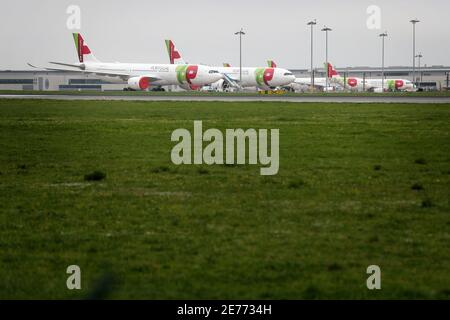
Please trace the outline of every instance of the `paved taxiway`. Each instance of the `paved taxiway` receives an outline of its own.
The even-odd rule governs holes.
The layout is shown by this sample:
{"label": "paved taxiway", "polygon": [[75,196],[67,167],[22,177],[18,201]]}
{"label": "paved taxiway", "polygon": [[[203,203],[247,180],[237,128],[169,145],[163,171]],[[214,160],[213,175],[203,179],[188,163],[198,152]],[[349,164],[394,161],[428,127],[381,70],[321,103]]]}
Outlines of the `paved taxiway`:
{"label": "paved taxiway", "polygon": [[251,102],[268,101],[285,102],[308,103],[408,103],[431,104],[437,104],[446,103],[450,104],[450,97],[409,97],[401,96],[397,97],[387,96],[344,96],[340,97],[332,96],[285,96],[281,95],[277,96],[211,96],[177,95],[171,96],[147,95],[143,96],[139,95],[134,96],[126,95],[69,95],[56,95],[0,95],[0,99],[31,99],[68,100],[85,100],[108,101],[211,101],[238,102]]}

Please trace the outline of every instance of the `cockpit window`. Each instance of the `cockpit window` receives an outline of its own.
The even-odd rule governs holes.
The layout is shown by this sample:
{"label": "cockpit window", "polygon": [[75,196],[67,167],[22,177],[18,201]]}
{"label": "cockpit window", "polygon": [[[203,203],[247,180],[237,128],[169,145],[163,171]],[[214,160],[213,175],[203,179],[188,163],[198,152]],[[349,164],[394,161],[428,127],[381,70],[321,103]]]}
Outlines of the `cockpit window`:
{"label": "cockpit window", "polygon": [[283,74],[285,75],[283,76],[289,76],[294,75],[292,73],[288,72]]}
{"label": "cockpit window", "polygon": [[209,73],[211,74],[216,73],[220,73],[216,70],[210,70]]}

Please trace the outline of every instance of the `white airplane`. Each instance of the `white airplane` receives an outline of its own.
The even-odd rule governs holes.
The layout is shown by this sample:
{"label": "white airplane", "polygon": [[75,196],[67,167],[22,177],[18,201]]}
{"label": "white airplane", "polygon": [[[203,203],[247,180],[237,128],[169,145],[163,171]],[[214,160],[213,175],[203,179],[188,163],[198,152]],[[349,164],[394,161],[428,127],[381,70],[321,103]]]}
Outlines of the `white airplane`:
{"label": "white airplane", "polygon": [[[348,87],[352,90],[361,91],[365,88],[366,91],[376,92],[380,93],[383,92],[383,83],[382,79],[364,79],[357,77],[349,77],[345,78],[340,76],[335,70],[331,64],[329,64],[328,73],[331,82],[336,83],[343,87]],[[384,91],[407,91],[411,92],[417,90],[416,86],[409,80],[403,79],[384,79]]]}
{"label": "white airplane", "polygon": [[[417,87],[410,80],[402,79],[385,79],[384,84],[385,91],[403,91],[412,92],[417,91]],[[366,91],[369,87],[369,91],[378,92],[383,92],[383,88],[382,79],[366,79]]]}
{"label": "white airplane", "polygon": [[[329,79],[327,88],[327,78],[325,77],[315,77],[314,80],[314,85],[315,87],[319,87],[321,90],[328,91],[334,90],[333,85],[331,78],[338,76],[338,74],[336,71],[330,63],[325,63],[325,67],[327,71],[327,75]],[[300,86],[311,86],[311,78],[309,77],[307,78],[296,78],[294,82],[294,87],[295,85]]]}
{"label": "white airplane", "polygon": [[92,52],[85,42],[81,34],[75,32],[73,35],[78,56],[79,62],[74,64],[58,62],[49,62],[49,63],[62,66],[76,68],[72,70],[53,68],[44,68],[48,70],[77,71],[83,73],[94,74],[100,78],[110,82],[119,83],[127,82],[128,86],[126,89],[137,90],[145,90],[151,87],[157,87],[165,85],[178,85],[187,90],[196,90],[207,84],[211,84],[223,78],[223,76],[217,69],[202,65],[192,64],[181,64],[177,65],[169,64],[153,64],[131,63],[104,63],[95,58]]}
{"label": "white airplane", "polygon": [[[337,84],[342,87],[347,87],[355,91],[361,91],[365,88],[366,91],[378,92],[382,92],[382,79],[366,79],[364,83],[364,79],[357,77],[349,77],[345,78],[339,75],[338,73],[330,63],[325,63],[325,68],[327,71],[327,75],[329,79],[328,84],[330,88],[333,84]],[[416,91],[416,88],[411,81],[403,79],[385,79],[384,84],[385,91],[393,91],[397,90],[402,91]],[[311,78],[296,78],[294,84],[311,86]],[[323,88],[325,91],[326,83],[326,78],[323,77],[314,79],[314,85]]]}
{"label": "white airplane", "polygon": [[[264,90],[269,90],[278,87],[288,85],[294,81],[295,77],[289,70],[276,67],[242,67],[242,83],[240,83],[240,67],[214,67],[214,69],[219,71],[223,75],[223,79],[218,80],[216,84],[215,82],[212,86],[224,88],[229,84],[232,86],[244,88],[253,87]],[[181,56],[173,44],[172,40],[166,40],[166,44],[171,64],[172,63],[180,63],[177,61],[183,62]]]}

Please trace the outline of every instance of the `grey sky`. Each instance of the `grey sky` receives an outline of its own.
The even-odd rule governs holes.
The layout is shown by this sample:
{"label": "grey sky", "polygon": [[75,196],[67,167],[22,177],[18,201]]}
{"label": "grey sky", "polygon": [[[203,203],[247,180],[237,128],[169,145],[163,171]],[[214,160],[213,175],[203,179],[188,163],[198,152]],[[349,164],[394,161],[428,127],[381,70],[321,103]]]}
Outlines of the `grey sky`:
{"label": "grey sky", "polygon": [[[448,24],[450,1],[446,0],[315,0],[305,1],[283,0],[276,1],[252,0],[195,0],[191,1],[179,0],[160,1],[138,0],[22,0],[3,1],[0,6],[0,69],[28,69],[26,61],[42,65],[51,60],[72,62],[77,60],[70,29],[65,26],[68,16],[66,9],[71,3],[81,7],[81,32],[91,49],[101,61],[168,63],[163,39],[172,38],[186,61],[216,65],[227,62],[237,66],[239,61],[238,40],[234,34],[242,25],[247,33],[244,39],[244,66],[264,66],[266,59],[273,59],[281,66],[289,68],[305,68],[309,66],[310,53],[309,30],[306,24],[308,20],[315,18],[319,21],[315,33],[315,65],[320,66],[325,59],[325,34],[319,31],[325,24],[331,27],[329,58],[337,66],[380,66],[381,43],[378,34],[386,29],[389,34],[386,44],[386,65],[411,65],[412,56],[412,29],[409,19],[418,17],[421,21],[417,26],[417,51],[424,53],[423,63],[430,65],[450,65],[450,28]],[[382,30],[369,30],[366,25],[368,17],[366,10],[369,5],[377,5],[381,8]]]}

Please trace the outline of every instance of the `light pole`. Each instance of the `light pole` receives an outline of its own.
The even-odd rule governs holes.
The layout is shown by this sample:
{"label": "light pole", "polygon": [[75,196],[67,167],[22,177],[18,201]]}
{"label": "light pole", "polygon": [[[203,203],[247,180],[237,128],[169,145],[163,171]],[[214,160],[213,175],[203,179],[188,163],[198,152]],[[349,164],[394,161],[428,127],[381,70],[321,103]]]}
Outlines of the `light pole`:
{"label": "light pole", "polygon": [[420,81],[421,83],[422,81],[421,65],[421,59],[423,56],[420,52],[419,54],[414,57],[417,58],[418,58],[418,70]]}
{"label": "light pole", "polygon": [[244,33],[243,28],[241,28],[240,31],[236,32],[235,35],[239,35],[239,39],[240,55],[240,76],[239,81],[240,79],[240,84],[239,84],[242,89],[242,35],[245,35],[245,31]]}
{"label": "light pole", "polygon": [[420,22],[418,19],[414,19],[409,21],[413,24],[413,85],[416,81],[415,76],[415,55],[416,57],[415,48],[415,36],[416,24]]}
{"label": "light pole", "polygon": [[313,27],[317,24],[316,20],[306,23],[311,27],[311,90],[314,91],[314,78],[313,61]]}
{"label": "light pole", "polygon": [[324,27],[321,31],[325,32],[326,36],[326,92],[328,92],[329,80],[329,76],[328,72],[329,68],[328,53],[328,32],[332,31],[332,29],[326,26],[324,26]]}
{"label": "light pole", "polygon": [[382,39],[382,92],[384,92],[384,84],[385,76],[384,72],[385,58],[385,37],[389,36],[388,35],[387,32],[385,32],[379,35]]}

